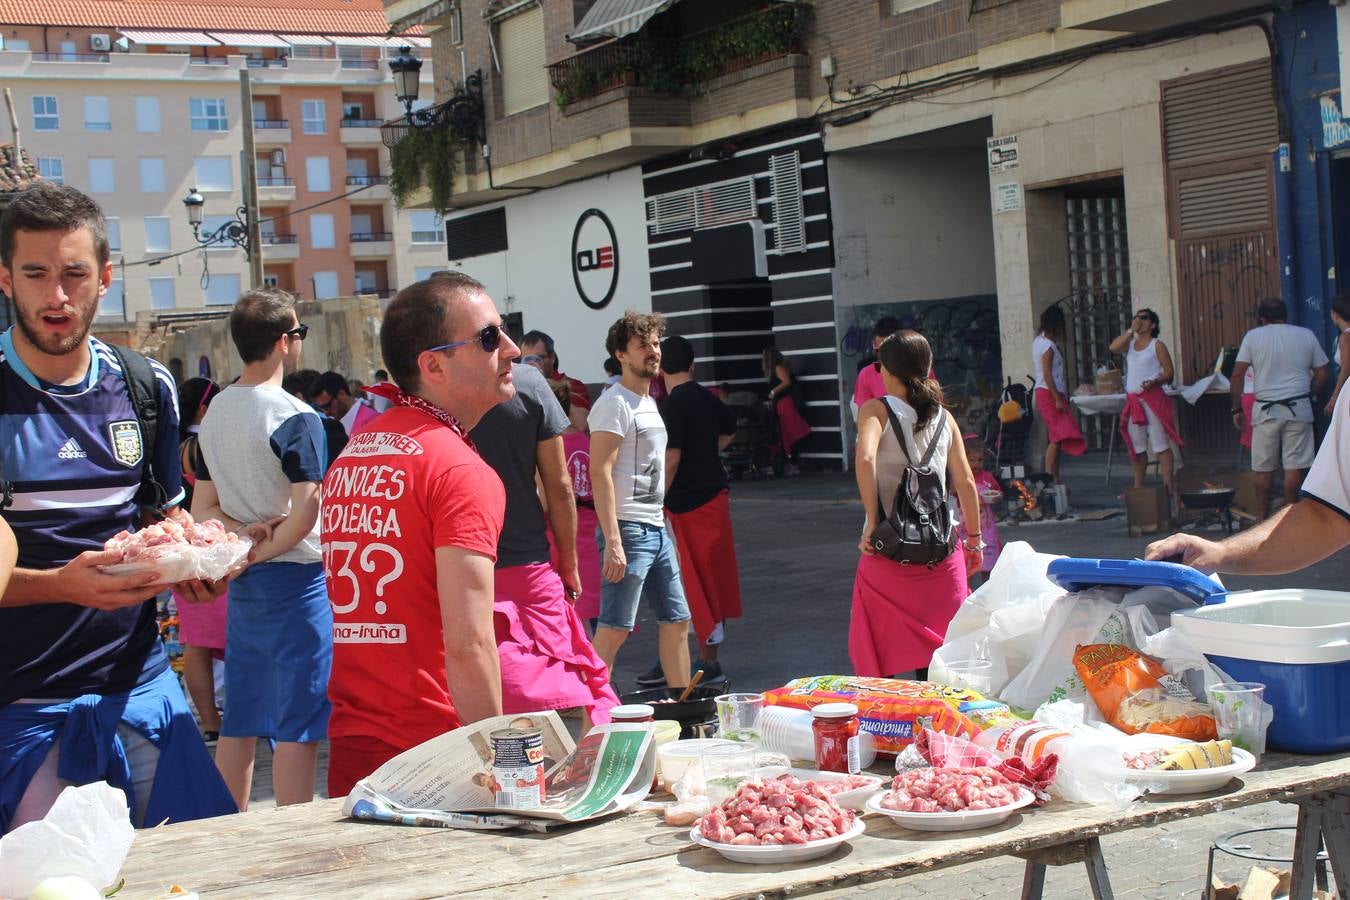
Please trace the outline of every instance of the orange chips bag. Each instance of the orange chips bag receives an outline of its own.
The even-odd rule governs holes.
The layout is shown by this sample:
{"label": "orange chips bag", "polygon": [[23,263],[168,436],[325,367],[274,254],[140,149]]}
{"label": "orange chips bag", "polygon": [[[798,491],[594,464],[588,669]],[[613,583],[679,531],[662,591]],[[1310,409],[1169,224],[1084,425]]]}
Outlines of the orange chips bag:
{"label": "orange chips bag", "polygon": [[1166,672],[1158,662],[1126,646],[1113,644],[1077,645],[1073,658],[1074,668],[1107,722],[1127,734],[1144,733],[1163,734],[1199,741],[1214,740],[1217,736],[1215,721],[1207,705],[1197,702],[1181,682]]}

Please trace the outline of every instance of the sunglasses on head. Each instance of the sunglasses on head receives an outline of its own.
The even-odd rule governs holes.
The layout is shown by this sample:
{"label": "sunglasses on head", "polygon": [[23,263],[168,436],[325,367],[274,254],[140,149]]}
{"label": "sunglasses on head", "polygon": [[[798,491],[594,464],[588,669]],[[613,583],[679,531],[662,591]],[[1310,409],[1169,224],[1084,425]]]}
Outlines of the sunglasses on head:
{"label": "sunglasses on head", "polygon": [[428,348],[426,352],[435,352],[452,349],[472,343],[478,342],[485,352],[494,352],[499,347],[503,333],[501,327],[496,324],[487,324],[474,337],[464,340],[452,342]]}
{"label": "sunglasses on head", "polygon": [[293,337],[303,341],[307,336],[309,325],[301,324],[294,328],[283,332],[283,336]]}

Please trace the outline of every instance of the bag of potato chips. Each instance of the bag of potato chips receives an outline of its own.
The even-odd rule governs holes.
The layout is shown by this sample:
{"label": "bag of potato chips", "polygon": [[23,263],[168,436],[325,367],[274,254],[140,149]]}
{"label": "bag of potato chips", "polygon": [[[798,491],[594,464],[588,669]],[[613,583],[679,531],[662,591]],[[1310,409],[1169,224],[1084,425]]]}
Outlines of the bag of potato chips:
{"label": "bag of potato chips", "polygon": [[1167,673],[1159,662],[1128,647],[1116,644],[1077,645],[1073,658],[1074,668],[1084,683],[1088,693],[1108,723],[1127,734],[1146,733],[1171,735],[1200,742],[1217,739],[1216,725],[1208,705],[1199,702],[1179,679]]}

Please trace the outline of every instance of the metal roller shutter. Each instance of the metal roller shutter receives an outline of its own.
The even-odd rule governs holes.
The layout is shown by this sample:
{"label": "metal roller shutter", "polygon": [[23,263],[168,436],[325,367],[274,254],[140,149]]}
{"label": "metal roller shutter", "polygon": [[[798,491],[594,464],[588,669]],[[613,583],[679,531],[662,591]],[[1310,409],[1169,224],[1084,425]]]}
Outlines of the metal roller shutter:
{"label": "metal roller shutter", "polygon": [[1216,73],[1212,76],[1173,83],[1165,86],[1163,94],[1163,120],[1166,162],[1171,167],[1214,159],[1272,152],[1278,141],[1278,122],[1268,65]]}
{"label": "metal roller shutter", "polygon": [[1223,173],[1179,178],[1177,204],[1181,238],[1187,238],[1204,234],[1236,232],[1267,228],[1272,218],[1269,177],[1265,167]]}

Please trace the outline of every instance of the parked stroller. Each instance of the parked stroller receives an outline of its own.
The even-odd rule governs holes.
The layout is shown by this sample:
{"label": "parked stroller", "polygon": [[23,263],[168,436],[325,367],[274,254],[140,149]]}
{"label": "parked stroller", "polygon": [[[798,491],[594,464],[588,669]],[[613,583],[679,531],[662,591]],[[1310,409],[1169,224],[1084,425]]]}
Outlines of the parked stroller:
{"label": "parked stroller", "polygon": [[[994,457],[994,472],[1000,474],[1005,467],[1025,466],[1027,448],[1034,419],[1033,400],[1034,380],[1028,377],[1027,384],[1016,382],[1009,378],[990,417],[985,430],[985,444]],[[1020,410],[1013,418],[1010,403],[1016,403]],[[1000,415],[1000,410],[1006,408],[1004,415]]]}
{"label": "parked stroller", "polygon": [[769,449],[774,439],[774,425],[771,414],[762,399],[752,391],[737,391],[726,394],[723,400],[736,416],[736,430],[729,445],[722,452],[723,465],[730,479],[738,479],[747,474],[756,479],[763,477],[770,467],[770,456]]}

